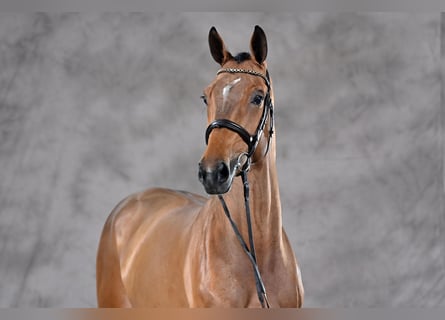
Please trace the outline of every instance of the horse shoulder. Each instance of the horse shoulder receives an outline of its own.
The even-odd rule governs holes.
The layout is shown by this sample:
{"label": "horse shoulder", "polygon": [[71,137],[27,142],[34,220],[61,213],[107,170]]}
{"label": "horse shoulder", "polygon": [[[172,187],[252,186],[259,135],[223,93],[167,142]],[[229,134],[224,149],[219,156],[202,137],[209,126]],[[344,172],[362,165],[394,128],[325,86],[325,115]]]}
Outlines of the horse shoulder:
{"label": "horse shoulder", "polygon": [[283,251],[285,259],[285,263],[288,274],[292,275],[292,281],[294,288],[291,290],[294,291],[295,301],[292,301],[291,304],[294,307],[301,307],[304,301],[304,288],[301,275],[301,271],[296,257],[289,240],[286,233],[283,228]]}
{"label": "horse shoulder", "polygon": [[128,199],[128,198],[121,201],[114,209],[108,217],[105,223],[101,235],[97,255],[96,271],[97,293],[98,307],[131,307],[131,304],[122,281],[118,246],[117,245],[117,233],[115,227],[115,223],[121,208],[124,207]]}
{"label": "horse shoulder", "polygon": [[[117,205],[110,215],[105,227],[113,236],[115,244],[115,255],[118,256],[121,280],[132,303],[136,305],[144,305],[149,302],[150,306],[164,305],[162,287],[157,289],[157,294],[153,294],[154,285],[148,286],[143,283],[153,283],[154,279],[169,279],[163,274],[180,267],[183,262],[191,226],[199,209],[206,200],[206,198],[190,193],[167,189],[158,188],[147,190],[130,196]],[[181,286],[183,282],[179,278],[180,273],[174,272],[178,277],[168,285],[179,286],[178,291],[182,291]]]}
{"label": "horse shoulder", "polygon": [[136,240],[137,235],[149,235],[154,226],[174,212],[183,210],[181,215],[185,218],[192,213],[187,208],[193,206],[198,206],[206,199],[197,195],[174,190],[159,188],[153,188],[129,196],[119,203],[112,211],[105,225],[113,229],[116,242],[119,251],[124,251],[126,246],[132,241]]}

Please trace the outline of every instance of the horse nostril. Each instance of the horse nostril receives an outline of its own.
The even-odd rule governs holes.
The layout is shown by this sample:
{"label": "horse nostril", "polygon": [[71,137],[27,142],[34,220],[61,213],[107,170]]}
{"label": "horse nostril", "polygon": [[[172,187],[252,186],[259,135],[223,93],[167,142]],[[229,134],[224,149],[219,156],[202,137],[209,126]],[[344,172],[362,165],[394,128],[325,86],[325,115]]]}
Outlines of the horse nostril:
{"label": "horse nostril", "polygon": [[226,163],[222,161],[212,162],[210,166],[204,162],[199,163],[199,167],[198,176],[200,181],[203,185],[205,189],[208,194],[222,194],[227,192],[230,188],[231,184],[230,167]]}
{"label": "horse nostril", "polygon": [[211,168],[210,169],[205,167],[202,163],[199,163],[198,177],[199,179],[202,183],[211,184],[220,184],[224,183],[229,179],[230,173],[229,167],[224,163],[226,162],[219,162],[215,167]]}
{"label": "horse nostril", "polygon": [[225,162],[220,162],[217,167],[217,180],[219,183],[223,183],[227,181],[230,175],[230,172],[228,167]]}
{"label": "horse nostril", "polygon": [[199,167],[198,174],[199,181],[203,182],[206,178],[206,174],[207,174],[205,169],[203,167],[201,163],[199,163]]}

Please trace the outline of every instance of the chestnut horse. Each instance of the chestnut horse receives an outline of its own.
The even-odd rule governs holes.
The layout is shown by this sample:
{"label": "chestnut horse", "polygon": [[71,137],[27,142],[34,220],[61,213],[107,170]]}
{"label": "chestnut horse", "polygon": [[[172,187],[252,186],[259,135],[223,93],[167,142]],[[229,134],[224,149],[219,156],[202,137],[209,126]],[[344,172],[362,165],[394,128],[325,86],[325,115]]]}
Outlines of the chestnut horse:
{"label": "chestnut horse", "polygon": [[276,145],[273,133],[273,95],[266,63],[267,41],[263,30],[256,26],[251,38],[250,52],[232,56],[214,26],[209,33],[209,43],[212,56],[221,67],[216,77],[204,91],[203,99],[207,106],[208,124],[206,135],[207,147],[199,164],[199,178],[210,198],[185,192],[156,188],[129,196],[116,206],[106,221],[101,237],[97,257],[97,295],[99,307],[261,307],[300,307],[303,302],[304,291],[300,273],[295,256],[282,225],[281,207],[276,167]]}

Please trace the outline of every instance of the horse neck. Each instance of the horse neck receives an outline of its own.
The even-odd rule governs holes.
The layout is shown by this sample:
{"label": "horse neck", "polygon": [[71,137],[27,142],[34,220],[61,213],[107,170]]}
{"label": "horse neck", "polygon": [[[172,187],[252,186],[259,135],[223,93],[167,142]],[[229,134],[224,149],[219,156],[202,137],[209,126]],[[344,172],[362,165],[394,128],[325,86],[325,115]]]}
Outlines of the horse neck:
{"label": "horse neck", "polygon": [[[261,160],[251,165],[251,168],[247,175],[250,188],[250,204],[252,220],[252,227],[255,241],[255,245],[257,252],[270,251],[270,247],[274,245],[280,246],[282,238],[282,227],[281,206],[276,168],[274,143],[272,143],[268,154]],[[238,227],[244,239],[248,240],[248,236],[242,179],[238,176],[233,183],[231,190],[224,197],[231,215]],[[215,234],[222,232],[233,234],[233,231],[225,215],[218,198],[215,195],[210,201],[213,208],[218,208],[214,212],[215,216],[212,220],[214,225],[211,227],[219,229]]]}

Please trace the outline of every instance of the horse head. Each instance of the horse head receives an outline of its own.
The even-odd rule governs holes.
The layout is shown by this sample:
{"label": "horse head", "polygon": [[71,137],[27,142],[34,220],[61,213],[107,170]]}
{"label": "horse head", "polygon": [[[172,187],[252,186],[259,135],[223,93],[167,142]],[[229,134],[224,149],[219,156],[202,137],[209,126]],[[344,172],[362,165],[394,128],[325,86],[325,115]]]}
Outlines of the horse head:
{"label": "horse head", "polygon": [[[267,55],[267,41],[264,31],[257,25],[252,35],[250,43],[250,52],[241,52],[234,56],[227,50],[223,40],[214,27],[209,30],[209,47],[213,58],[221,67],[215,78],[205,89],[202,97],[207,107],[208,126],[206,133],[206,139],[207,147],[199,164],[199,178],[208,194],[223,194],[230,190],[234,178],[242,170],[248,170],[250,163],[260,162],[268,152],[271,137],[273,130],[273,112],[270,81],[265,60]],[[269,130],[264,133],[263,130],[267,123]]]}

